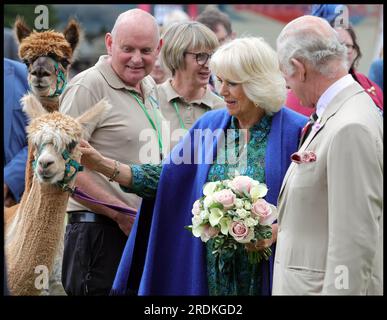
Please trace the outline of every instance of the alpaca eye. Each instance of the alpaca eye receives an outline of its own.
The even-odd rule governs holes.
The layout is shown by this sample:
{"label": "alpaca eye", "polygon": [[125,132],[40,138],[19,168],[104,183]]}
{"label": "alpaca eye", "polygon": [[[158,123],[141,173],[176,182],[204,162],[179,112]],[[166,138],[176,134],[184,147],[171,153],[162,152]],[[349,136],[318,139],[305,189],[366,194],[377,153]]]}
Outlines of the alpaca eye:
{"label": "alpaca eye", "polygon": [[62,59],[61,62],[62,66],[66,69],[67,67],[70,63],[67,59]]}
{"label": "alpaca eye", "polygon": [[77,143],[76,141],[72,141],[68,144],[67,149],[70,153],[71,151],[72,153],[72,151],[75,147]]}

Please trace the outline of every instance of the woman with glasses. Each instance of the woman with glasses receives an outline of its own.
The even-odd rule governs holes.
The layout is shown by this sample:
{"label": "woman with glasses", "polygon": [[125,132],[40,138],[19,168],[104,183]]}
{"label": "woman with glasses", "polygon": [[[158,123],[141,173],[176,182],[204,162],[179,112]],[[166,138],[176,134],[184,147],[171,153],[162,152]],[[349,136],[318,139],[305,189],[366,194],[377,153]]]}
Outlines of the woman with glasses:
{"label": "woman with glasses", "polygon": [[378,107],[383,111],[383,92],[377,84],[372,81],[365,75],[361,73],[356,71],[359,61],[362,55],[359,45],[357,42],[357,38],[353,27],[349,24],[347,28],[335,28],[339,35],[341,42],[347,47],[348,61],[349,72],[353,77],[366,91]]}
{"label": "woman with glasses", "polygon": [[[217,77],[218,90],[225,100],[226,108],[207,112],[194,125],[159,167],[150,165],[119,165],[117,171],[114,160],[103,157],[86,143],[81,142],[82,164],[114,179],[124,191],[134,192],[143,197],[142,209],[138,214],[122,257],[113,286],[113,294],[164,295],[270,295],[274,253],[277,230],[276,224],[272,224],[272,238],[246,244],[239,244],[230,262],[233,267],[227,272],[219,272],[219,267],[213,254],[214,244],[211,240],[205,243],[191,235],[184,227],[191,224],[193,203],[201,197],[205,183],[233,178],[238,175],[245,175],[268,185],[267,201],[275,205],[285,173],[290,163],[290,157],[297,149],[300,134],[307,118],[282,107],[286,94],[285,81],[281,74],[276,53],[262,38],[249,37],[233,40],[220,47],[211,57],[210,68]],[[255,265],[248,262],[248,250],[259,251],[271,246],[273,253],[268,261],[264,260]],[[197,55],[199,62],[206,57]]]}
{"label": "woman with glasses", "polygon": [[162,37],[163,43],[160,56],[161,62],[170,71],[173,76],[162,84],[158,86],[159,98],[159,104],[162,112],[167,121],[169,121],[171,142],[170,148],[172,149],[180,139],[205,112],[211,110],[220,108],[225,106],[223,99],[211,92],[208,86],[209,80],[211,73],[208,66],[211,56],[218,46],[218,41],[215,34],[203,24],[191,21],[173,23],[167,28]]}

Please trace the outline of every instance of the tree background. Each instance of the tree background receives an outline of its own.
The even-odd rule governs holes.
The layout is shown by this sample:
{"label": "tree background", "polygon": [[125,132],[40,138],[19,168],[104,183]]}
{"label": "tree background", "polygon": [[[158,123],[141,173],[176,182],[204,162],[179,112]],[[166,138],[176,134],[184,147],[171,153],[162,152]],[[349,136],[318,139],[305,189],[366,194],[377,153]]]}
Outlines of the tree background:
{"label": "tree background", "polygon": [[[25,21],[29,27],[33,28],[35,19],[37,16],[34,11],[36,6],[40,4],[25,4],[23,5],[4,5],[4,27],[13,28],[14,23],[17,16],[23,17]],[[55,28],[55,27],[59,21],[57,15],[55,7],[52,5],[44,5],[48,8],[49,16],[49,28]]]}

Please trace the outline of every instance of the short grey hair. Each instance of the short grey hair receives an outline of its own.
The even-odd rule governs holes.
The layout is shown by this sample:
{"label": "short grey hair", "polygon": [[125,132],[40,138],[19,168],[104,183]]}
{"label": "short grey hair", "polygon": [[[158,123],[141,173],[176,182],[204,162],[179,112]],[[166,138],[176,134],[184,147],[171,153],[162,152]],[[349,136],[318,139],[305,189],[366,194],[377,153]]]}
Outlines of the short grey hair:
{"label": "short grey hair", "polygon": [[317,30],[312,28],[307,24],[293,28],[288,24],[289,28],[285,27],[277,38],[277,50],[279,61],[284,72],[289,75],[294,74],[294,66],[290,59],[296,59],[303,62],[307,62],[318,72],[327,77],[333,77],[337,70],[337,65],[333,65],[329,62],[336,60],[341,61],[342,65],[346,70],[348,69],[347,52],[345,45],[341,44],[337,32],[323,19],[322,19],[332,30],[329,36],[324,36]]}
{"label": "short grey hair", "polygon": [[185,21],[183,22],[175,22],[168,26],[162,36],[163,44],[161,51],[160,59],[162,64],[171,71],[172,75],[174,75],[176,70],[185,68],[185,64],[184,55],[186,51],[196,50],[201,51],[203,50],[208,51],[213,51],[220,45],[214,32],[204,25],[195,21]]}
{"label": "short grey hair", "polygon": [[263,38],[253,37],[245,37],[233,40],[221,46],[214,54],[210,62],[210,67],[211,71],[224,80],[240,84],[249,100],[264,110],[270,115],[280,110],[284,103],[286,98],[286,83],[280,71],[277,54]]}

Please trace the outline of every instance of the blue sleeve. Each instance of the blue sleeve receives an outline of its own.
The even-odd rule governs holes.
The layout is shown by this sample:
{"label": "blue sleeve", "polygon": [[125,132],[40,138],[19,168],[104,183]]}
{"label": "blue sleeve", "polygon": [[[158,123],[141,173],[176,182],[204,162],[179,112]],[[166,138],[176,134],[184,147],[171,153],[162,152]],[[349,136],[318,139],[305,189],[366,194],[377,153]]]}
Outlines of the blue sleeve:
{"label": "blue sleeve", "polygon": [[17,202],[19,202],[25,187],[25,168],[27,160],[28,152],[26,128],[28,122],[26,114],[23,111],[20,102],[20,98],[27,92],[29,88],[27,80],[28,72],[26,66],[21,63],[4,58],[4,126],[3,130],[4,136],[3,154],[4,158],[3,169],[4,179],[4,183],[8,185],[10,191]]}
{"label": "blue sleeve", "polygon": [[18,152],[15,156],[4,168],[4,182],[9,188],[16,201],[19,202],[25,187],[25,169],[27,160],[28,152],[28,146],[26,146]]}

